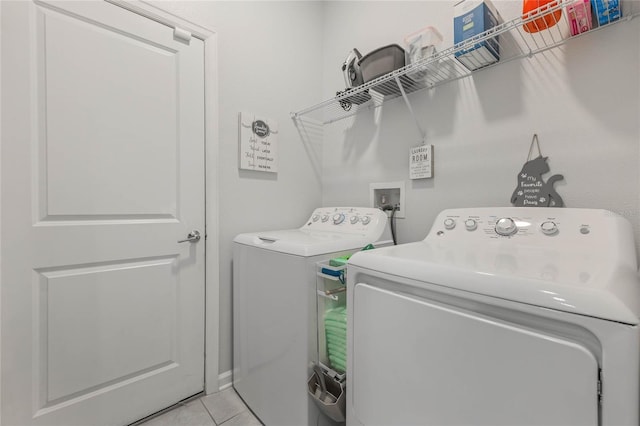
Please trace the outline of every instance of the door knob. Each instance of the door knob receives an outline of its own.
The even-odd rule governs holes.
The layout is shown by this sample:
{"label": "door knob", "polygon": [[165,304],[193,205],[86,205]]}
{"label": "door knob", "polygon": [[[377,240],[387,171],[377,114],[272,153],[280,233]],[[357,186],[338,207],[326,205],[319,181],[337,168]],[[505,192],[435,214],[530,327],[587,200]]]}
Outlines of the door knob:
{"label": "door knob", "polygon": [[201,239],[201,235],[199,231],[198,230],[194,230],[188,234],[186,239],[180,240],[179,239],[178,243],[191,242],[197,242]]}

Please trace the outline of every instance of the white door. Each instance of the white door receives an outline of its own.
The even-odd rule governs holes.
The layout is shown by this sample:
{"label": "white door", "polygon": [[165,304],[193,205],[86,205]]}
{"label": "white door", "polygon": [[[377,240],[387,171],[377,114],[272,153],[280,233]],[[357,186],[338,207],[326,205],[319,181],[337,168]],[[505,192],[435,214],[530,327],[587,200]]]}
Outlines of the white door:
{"label": "white door", "polygon": [[194,229],[204,234],[204,57],[202,41],[174,39],[173,29],[105,2],[1,2],[2,55],[2,150],[1,154],[2,392],[2,425],[88,425],[127,424],[203,390],[204,372],[204,238],[199,242],[177,243]]}

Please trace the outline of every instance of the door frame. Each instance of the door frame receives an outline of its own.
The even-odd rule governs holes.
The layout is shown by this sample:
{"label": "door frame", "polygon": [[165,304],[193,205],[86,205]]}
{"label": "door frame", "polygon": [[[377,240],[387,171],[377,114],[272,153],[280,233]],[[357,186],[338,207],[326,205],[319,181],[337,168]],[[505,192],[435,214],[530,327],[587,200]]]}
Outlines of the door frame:
{"label": "door frame", "polygon": [[[205,250],[205,338],[205,365],[204,386],[207,394],[219,391],[219,246],[219,199],[219,167],[218,130],[219,126],[218,97],[217,32],[203,26],[184,19],[169,12],[141,0],[104,0],[108,2],[172,28],[177,27],[190,33],[204,42],[204,58],[205,68],[204,72],[205,134]],[[2,284],[0,280],[0,302],[2,295]],[[0,146],[4,143],[0,133]],[[2,377],[1,362],[0,358],[0,377]],[[3,231],[0,227],[0,238]],[[40,0],[32,0],[37,4]],[[0,18],[2,9],[0,6]],[[0,389],[0,401],[2,396]]]}

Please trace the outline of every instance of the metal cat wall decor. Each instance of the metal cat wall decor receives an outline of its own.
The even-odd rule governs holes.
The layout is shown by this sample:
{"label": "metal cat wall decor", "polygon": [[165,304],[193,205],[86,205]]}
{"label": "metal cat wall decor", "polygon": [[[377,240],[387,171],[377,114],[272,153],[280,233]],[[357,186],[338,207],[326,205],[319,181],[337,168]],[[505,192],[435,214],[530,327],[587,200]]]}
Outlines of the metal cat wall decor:
{"label": "metal cat wall decor", "polygon": [[[547,163],[548,157],[543,157],[540,150],[537,135],[534,135],[531,144],[528,157],[519,174],[517,180],[518,184],[511,197],[511,202],[514,206],[521,207],[564,207],[563,200],[553,187],[556,182],[564,179],[563,175],[558,174],[550,176],[546,182],[542,177],[543,174],[548,173],[550,169]],[[537,146],[539,156],[531,160],[531,158],[534,142]]]}

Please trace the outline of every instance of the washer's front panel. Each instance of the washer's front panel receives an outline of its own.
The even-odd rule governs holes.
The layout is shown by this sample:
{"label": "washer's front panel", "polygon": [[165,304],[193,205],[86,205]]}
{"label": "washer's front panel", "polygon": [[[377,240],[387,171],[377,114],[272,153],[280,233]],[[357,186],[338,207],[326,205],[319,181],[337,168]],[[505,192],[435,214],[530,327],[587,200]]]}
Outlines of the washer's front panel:
{"label": "washer's front panel", "polygon": [[351,307],[351,368],[349,389],[352,411],[349,417],[364,425],[565,425],[598,425],[599,418],[598,387],[598,363],[590,350],[574,342],[501,321],[360,283],[355,285]]}

